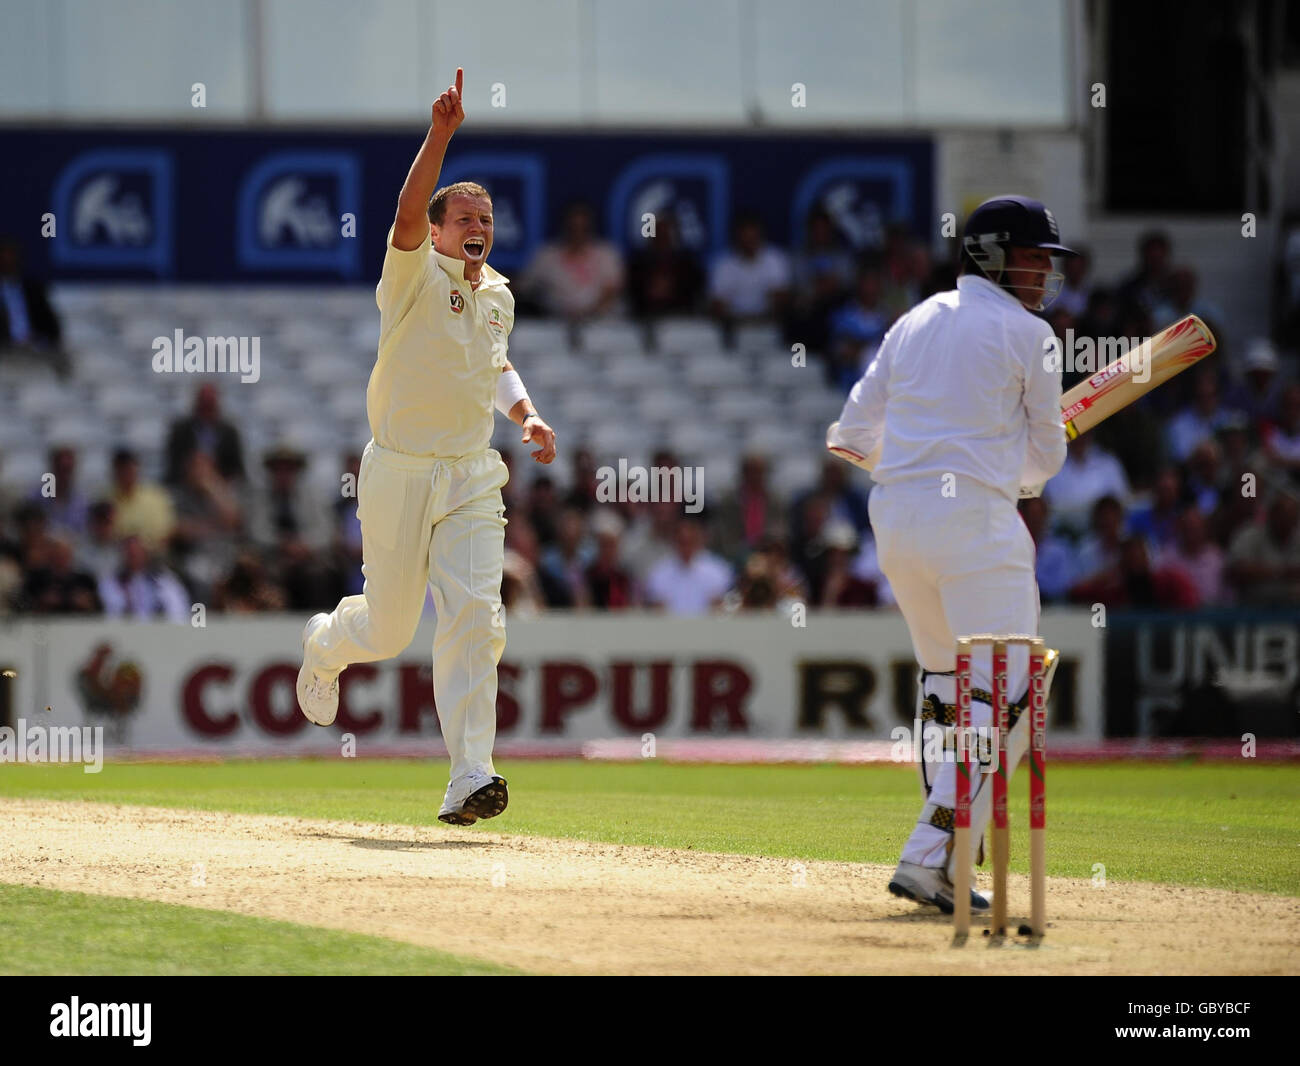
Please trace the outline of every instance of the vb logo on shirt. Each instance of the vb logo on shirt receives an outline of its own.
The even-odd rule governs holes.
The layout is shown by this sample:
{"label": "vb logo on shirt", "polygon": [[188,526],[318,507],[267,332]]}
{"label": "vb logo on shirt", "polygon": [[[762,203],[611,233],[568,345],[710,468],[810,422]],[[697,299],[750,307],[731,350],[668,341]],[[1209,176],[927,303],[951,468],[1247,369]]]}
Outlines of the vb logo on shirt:
{"label": "vb logo on shirt", "polygon": [[463,296],[456,290],[452,290],[450,296],[450,308],[453,313],[458,314],[462,313],[465,303]]}

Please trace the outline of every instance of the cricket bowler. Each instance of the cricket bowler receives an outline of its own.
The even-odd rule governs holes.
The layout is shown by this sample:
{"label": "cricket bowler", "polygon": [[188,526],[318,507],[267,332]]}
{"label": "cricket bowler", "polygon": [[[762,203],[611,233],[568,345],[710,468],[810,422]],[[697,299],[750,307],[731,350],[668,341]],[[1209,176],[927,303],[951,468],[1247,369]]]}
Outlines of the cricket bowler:
{"label": "cricket bowler", "polygon": [[[1031,311],[1042,310],[1058,292],[1064,276],[1053,269],[1052,257],[1077,254],[1061,244],[1055,219],[1042,203],[1020,196],[1001,196],[980,204],[964,228],[958,288],[930,297],[897,320],[828,433],[827,448],[871,472],[875,482],[868,507],[881,565],[905,618],[920,668],[917,715],[924,735],[956,724],[955,657],[957,636],[978,633],[1038,634],[1039,610],[1034,544],[1016,509],[1019,495],[1035,495],[1062,467],[1066,454],[1059,372],[1047,369],[1051,328]],[[888,888],[892,893],[952,913],[954,864],[973,858],[953,855],[956,762],[950,758],[920,762],[925,803]],[[1008,660],[1008,691],[1013,700],[1008,773],[1027,744],[1028,648],[1013,645]],[[972,724],[976,728],[991,726],[991,649],[978,646],[972,664]],[[979,841],[991,813],[991,775],[980,772],[973,781],[971,841]],[[972,890],[972,911],[988,911],[989,901]],[[1048,651],[1048,684],[1059,656]]]}
{"label": "cricket bowler", "polygon": [[492,758],[496,721],[497,667],[506,642],[501,597],[505,519],[501,490],[509,474],[498,452],[489,447],[497,408],[522,427],[522,440],[539,446],[532,459],[547,465],[555,459],[555,433],[537,414],[506,354],[515,308],[507,280],[486,263],[493,244],[493,204],[486,189],[469,182],[436,188],[448,143],[464,119],[462,68],[451,87],[432,105],[431,125],[402,187],[377,290],[380,324],[378,355],[367,387],[367,412],[372,439],[364,448],[358,480],[358,512],[363,538],[363,594],[342,599],[331,614],[316,614],[306,625],[296,694],[303,714],[316,725],[329,726],[337,716],[340,673],[350,665],[395,657],[409,645],[419,623],[428,583],[437,614],[433,653],[433,686],[440,726],[451,761],[450,780],[438,818],[452,825],[466,825],[501,814],[508,804],[507,782],[495,773]]}

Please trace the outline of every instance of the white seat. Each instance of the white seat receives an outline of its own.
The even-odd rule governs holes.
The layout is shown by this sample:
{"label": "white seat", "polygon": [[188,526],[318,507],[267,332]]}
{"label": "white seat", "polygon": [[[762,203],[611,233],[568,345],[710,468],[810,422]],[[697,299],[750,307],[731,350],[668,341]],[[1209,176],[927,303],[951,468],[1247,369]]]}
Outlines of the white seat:
{"label": "white seat", "polygon": [[694,356],[709,352],[722,353],[721,335],[717,325],[710,320],[697,318],[676,318],[665,320],[659,323],[656,330],[657,348],[663,351],[684,356]]}
{"label": "white seat", "polygon": [[694,393],[681,389],[658,388],[641,393],[636,398],[636,408],[640,416],[646,420],[671,423],[680,422],[692,422],[698,419],[698,403]]}
{"label": "white seat", "polygon": [[710,456],[734,454],[734,437],[724,429],[711,425],[689,423],[675,425],[661,443],[676,452],[682,461],[694,463],[702,462]]}
{"label": "white seat", "polygon": [[306,354],[298,371],[303,381],[313,385],[328,387],[352,387],[364,390],[370,367],[360,364],[358,360],[349,356],[332,352],[319,352]]}
{"label": "white seat", "polygon": [[770,487],[779,495],[788,497],[816,483],[820,475],[822,460],[820,456],[803,454],[790,454],[777,459],[769,478]]}
{"label": "white seat", "polygon": [[252,411],[257,418],[274,421],[283,421],[298,417],[305,407],[315,406],[309,401],[305,400],[301,389],[285,388],[268,385],[257,390],[251,405]]}
{"label": "white seat", "polygon": [[377,309],[371,308],[372,313],[354,316],[346,335],[351,346],[373,353],[377,352],[380,333],[380,321]]}
{"label": "white seat", "polygon": [[683,359],[683,376],[688,383],[698,388],[719,389],[738,386],[749,378],[736,359],[718,353],[702,353]]}
{"label": "white seat", "polygon": [[741,443],[741,451],[765,455],[775,459],[790,455],[811,454],[816,456],[819,463],[824,450],[824,427],[820,439],[806,427],[766,423],[761,424],[750,424]]}
{"label": "white seat", "polygon": [[106,384],[95,392],[94,405],[99,414],[105,417],[135,416],[156,413],[158,406],[158,391],[153,386],[153,381],[139,381],[133,384]]}
{"label": "white seat", "polygon": [[42,474],[48,471],[48,459],[46,453],[32,450],[14,451],[6,450],[0,453],[0,480],[16,495],[24,496],[39,484]]}
{"label": "white seat", "polygon": [[609,356],[636,355],[641,354],[644,350],[642,334],[638,327],[630,323],[617,320],[601,320],[587,323],[581,329],[581,345],[583,351]]}
{"label": "white seat", "polygon": [[778,352],[789,352],[789,348],[784,344],[778,327],[770,324],[754,323],[738,327],[735,334],[735,348],[738,353],[766,355]]}
{"label": "white seat", "polygon": [[614,387],[641,390],[670,384],[675,376],[675,371],[657,359],[640,354],[613,359],[604,369],[603,374],[604,381]]}

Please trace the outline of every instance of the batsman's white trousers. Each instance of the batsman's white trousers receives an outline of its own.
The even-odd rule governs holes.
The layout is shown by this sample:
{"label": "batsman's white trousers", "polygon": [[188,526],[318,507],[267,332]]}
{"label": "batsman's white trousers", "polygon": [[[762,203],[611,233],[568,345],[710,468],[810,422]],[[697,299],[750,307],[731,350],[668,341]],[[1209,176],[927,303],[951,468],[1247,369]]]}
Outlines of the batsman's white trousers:
{"label": "batsman's white trousers", "polygon": [[[979,633],[1038,633],[1039,599],[1035,573],[1035,546],[1013,502],[998,492],[964,478],[954,484],[955,495],[944,495],[941,483],[930,479],[875,486],[868,502],[880,563],[907,623],[916,657],[924,670],[937,673],[954,672],[957,636]],[[950,810],[955,804],[956,764],[945,760],[931,777],[934,783],[917,825],[903,850],[902,860],[928,866],[945,865],[951,831],[931,822],[936,810]],[[1028,648],[1013,645],[1008,652],[1008,689],[1011,702],[1023,697],[1028,687]],[[991,689],[991,648],[977,645],[972,654],[972,688]],[[952,676],[928,679],[927,689],[951,706],[955,701],[955,682]],[[972,724],[977,728],[991,725],[991,709],[986,703],[972,701]],[[972,784],[990,788],[988,775],[976,774]],[[972,839],[977,842],[985,827],[972,825]]]}
{"label": "batsman's white trousers", "polygon": [[393,658],[409,646],[421,618],[426,582],[432,591],[437,617],[433,649],[433,687],[438,716],[451,761],[452,780],[479,765],[493,773],[492,754],[496,722],[497,667],[506,643],[500,596],[506,523],[501,491],[509,471],[495,449],[453,459],[414,456],[385,449],[371,441],[363,452],[358,483],[358,514],[362,530],[364,593],[344,598],[313,635],[307,650],[322,673],[332,674],[352,664]]}

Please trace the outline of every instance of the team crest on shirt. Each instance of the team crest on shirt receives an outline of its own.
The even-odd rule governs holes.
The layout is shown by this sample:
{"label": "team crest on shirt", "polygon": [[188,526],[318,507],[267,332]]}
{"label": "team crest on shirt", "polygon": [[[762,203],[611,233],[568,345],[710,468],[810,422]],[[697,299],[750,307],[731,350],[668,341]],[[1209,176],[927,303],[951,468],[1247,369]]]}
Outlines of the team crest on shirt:
{"label": "team crest on shirt", "polygon": [[492,308],[488,318],[488,323],[491,328],[498,332],[502,332],[505,328],[502,320],[500,308]]}
{"label": "team crest on shirt", "polygon": [[450,296],[450,308],[453,313],[458,314],[462,313],[465,306],[465,302],[463,297],[458,290],[452,289]]}

